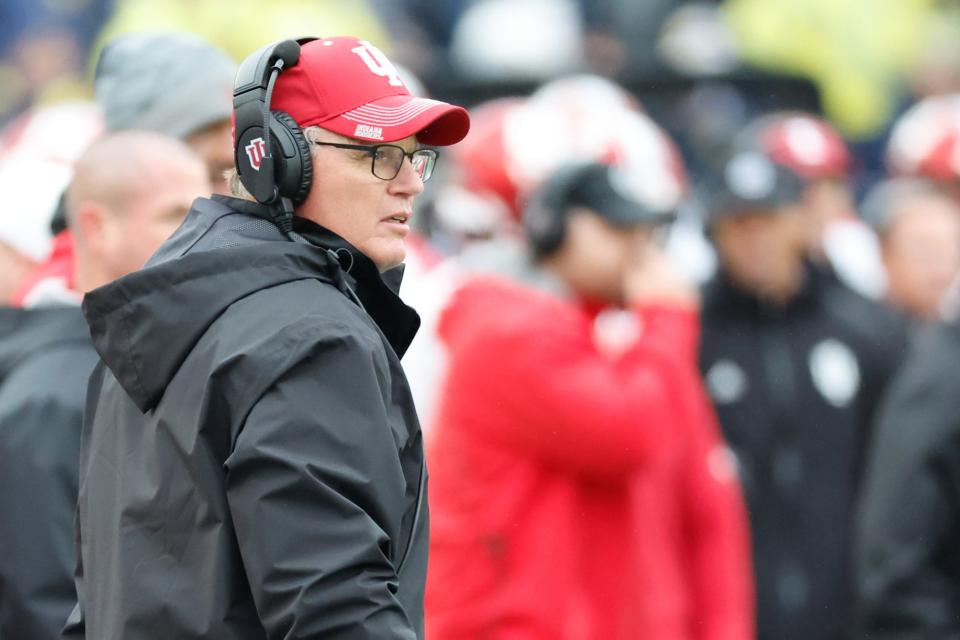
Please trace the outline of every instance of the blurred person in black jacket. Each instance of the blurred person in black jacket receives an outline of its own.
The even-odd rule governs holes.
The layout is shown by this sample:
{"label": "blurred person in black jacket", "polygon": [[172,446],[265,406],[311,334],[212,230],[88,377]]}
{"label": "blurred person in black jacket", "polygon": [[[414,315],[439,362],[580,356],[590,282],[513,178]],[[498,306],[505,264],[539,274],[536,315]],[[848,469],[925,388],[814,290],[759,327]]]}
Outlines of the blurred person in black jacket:
{"label": "blurred person in black jacket", "polygon": [[925,640],[960,637],[960,555],[956,546],[960,533],[960,387],[954,370],[960,360],[960,322],[956,319],[930,327],[919,336],[880,409],[873,444],[867,461],[862,503],[857,518],[856,558],[858,638],[873,640]]}
{"label": "blurred person in black jacket", "polygon": [[761,640],[833,640],[842,636],[849,626],[850,588],[848,584],[849,526],[856,493],[859,461],[869,421],[900,355],[904,338],[903,324],[890,311],[852,292],[808,261],[807,221],[800,205],[804,186],[800,177],[762,152],[745,150],[729,157],[709,201],[708,232],[718,252],[720,269],[704,291],[701,368],[727,438],[736,454],[751,518],[758,603],[758,635]]}
{"label": "blurred person in black jacket", "polygon": [[[3,310],[0,351],[0,550],[0,638],[41,640],[58,637],[75,600],[73,574],[75,561],[73,526],[77,495],[80,436],[87,380],[97,360],[88,328],[79,307],[81,294],[52,289],[35,299],[36,308]],[[89,291],[140,267],[182,220],[192,200],[210,189],[202,160],[183,143],[156,133],[130,132],[108,136],[95,144],[78,160],[75,176],[67,194],[67,219],[76,239],[75,283],[77,292]]]}

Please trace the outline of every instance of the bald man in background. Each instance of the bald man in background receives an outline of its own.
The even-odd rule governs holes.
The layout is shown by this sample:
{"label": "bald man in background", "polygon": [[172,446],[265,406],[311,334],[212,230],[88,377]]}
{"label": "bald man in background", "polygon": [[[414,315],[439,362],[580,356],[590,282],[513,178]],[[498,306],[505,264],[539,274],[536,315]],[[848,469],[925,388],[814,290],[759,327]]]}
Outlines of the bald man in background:
{"label": "bald man in background", "polygon": [[0,638],[41,640],[57,638],[76,600],[73,581],[75,559],[73,525],[77,491],[79,445],[87,379],[98,359],[79,305],[82,294],[140,268],[183,219],[194,198],[209,193],[211,187],[206,166],[199,156],[181,141],[156,133],[132,131],[108,135],[91,146],[78,162],[67,196],[67,220],[76,242],[75,293],[61,289],[37,292],[32,309],[4,310],[3,326],[11,327],[0,339],[0,550]]}

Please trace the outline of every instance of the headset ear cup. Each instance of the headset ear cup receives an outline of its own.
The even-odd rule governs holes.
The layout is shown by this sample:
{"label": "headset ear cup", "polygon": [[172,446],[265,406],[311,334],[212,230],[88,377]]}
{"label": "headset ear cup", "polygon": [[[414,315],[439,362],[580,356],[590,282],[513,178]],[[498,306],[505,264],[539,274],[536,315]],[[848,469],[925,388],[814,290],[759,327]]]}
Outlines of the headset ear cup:
{"label": "headset ear cup", "polygon": [[[299,205],[307,198],[312,182],[313,170],[310,144],[302,130],[293,118],[287,113],[280,111],[271,111],[271,125],[276,127],[274,138],[282,145],[279,138],[283,137],[291,142],[294,148],[294,158],[285,158],[283,162],[278,164],[276,181],[281,196],[289,197],[294,205]],[[275,153],[280,157],[284,156],[281,149],[276,149],[271,151]]]}
{"label": "headset ear cup", "polygon": [[523,216],[523,225],[529,242],[536,256],[546,257],[560,249],[566,237],[568,200],[575,185],[580,179],[588,165],[578,163],[565,166],[555,171],[533,195],[525,208]]}
{"label": "headset ear cup", "polygon": [[539,257],[545,257],[555,252],[562,245],[565,229],[565,222],[563,213],[557,208],[558,204],[545,193],[538,193],[532,197],[525,208],[523,218],[523,225],[526,236],[535,255]]}

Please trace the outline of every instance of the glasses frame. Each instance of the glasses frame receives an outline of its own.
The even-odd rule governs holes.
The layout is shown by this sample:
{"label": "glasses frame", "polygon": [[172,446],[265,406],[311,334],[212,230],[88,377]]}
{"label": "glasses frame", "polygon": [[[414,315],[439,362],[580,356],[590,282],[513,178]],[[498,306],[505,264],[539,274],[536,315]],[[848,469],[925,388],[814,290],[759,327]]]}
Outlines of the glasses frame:
{"label": "glasses frame", "polygon": [[[409,159],[413,163],[414,156],[418,154],[425,155],[432,160],[434,167],[440,154],[435,149],[427,148],[419,148],[411,152],[406,152],[400,145],[390,144],[363,145],[343,143],[323,142],[310,140],[311,143],[318,146],[328,146],[343,149],[365,151],[371,157],[371,173],[379,179],[386,181],[390,181],[396,178],[402,168],[403,160],[398,164],[395,172],[392,177],[386,178],[379,175],[375,172],[376,158],[376,153],[378,149],[386,147],[398,149],[403,154],[404,158]],[[426,177],[420,176],[421,182],[427,182],[433,174],[433,166],[431,166],[430,172]]]}

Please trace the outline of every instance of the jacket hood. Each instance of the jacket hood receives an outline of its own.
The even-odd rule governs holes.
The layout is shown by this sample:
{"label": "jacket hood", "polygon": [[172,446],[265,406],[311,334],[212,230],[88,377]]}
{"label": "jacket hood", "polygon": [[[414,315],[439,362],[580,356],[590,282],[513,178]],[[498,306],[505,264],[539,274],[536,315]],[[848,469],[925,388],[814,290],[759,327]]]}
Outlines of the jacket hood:
{"label": "jacket hood", "polygon": [[[317,230],[309,241],[292,242],[270,220],[269,210],[255,203],[216,196],[196,200],[183,224],[142,269],[86,294],[82,305],[97,352],[131,398],[144,413],[155,406],[175,373],[210,325],[233,303],[261,289],[303,279],[318,279],[333,284],[348,294],[354,289],[370,289],[342,272],[337,250],[348,247],[351,272],[366,259],[335,235],[311,223]],[[381,278],[376,278],[380,288],[389,291]],[[336,239],[332,248],[323,244],[329,239]]]}

